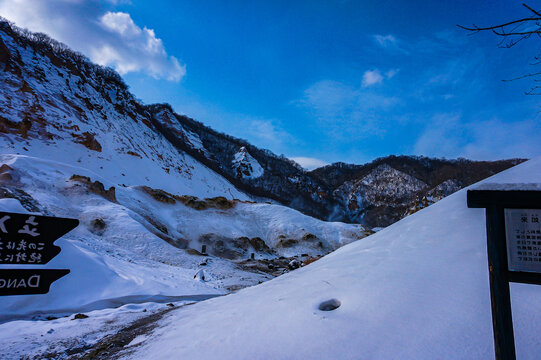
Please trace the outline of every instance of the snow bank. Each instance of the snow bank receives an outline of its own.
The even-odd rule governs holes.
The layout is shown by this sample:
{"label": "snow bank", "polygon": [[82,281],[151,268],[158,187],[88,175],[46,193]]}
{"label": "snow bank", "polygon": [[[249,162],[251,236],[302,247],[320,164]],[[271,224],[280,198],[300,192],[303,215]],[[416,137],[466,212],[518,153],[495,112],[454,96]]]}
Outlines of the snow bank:
{"label": "snow bank", "polygon": [[[173,312],[153,335],[141,343],[138,352],[128,356],[132,359],[208,358],[233,359],[311,359],[493,359],[493,347],[486,249],[485,219],[483,209],[468,209],[466,205],[466,190],[462,190],[423,210],[369,237],[346,246],[306,267],[255,287],[224,297],[211,300]],[[541,286],[512,284],[511,288],[518,359],[538,359],[541,347],[538,337],[541,327]],[[485,182],[500,183],[541,183],[541,158],[523,164],[490,178]],[[320,303],[333,298],[340,300],[341,306],[336,310],[323,312],[318,309]]]}

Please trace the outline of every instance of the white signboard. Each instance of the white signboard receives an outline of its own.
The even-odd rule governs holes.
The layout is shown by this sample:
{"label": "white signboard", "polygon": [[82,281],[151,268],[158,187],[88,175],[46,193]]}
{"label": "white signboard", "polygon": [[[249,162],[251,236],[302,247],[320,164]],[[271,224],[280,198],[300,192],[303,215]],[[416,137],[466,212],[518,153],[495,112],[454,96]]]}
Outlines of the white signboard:
{"label": "white signboard", "polygon": [[505,209],[505,221],[508,265],[509,271],[520,271],[541,273],[541,209]]}

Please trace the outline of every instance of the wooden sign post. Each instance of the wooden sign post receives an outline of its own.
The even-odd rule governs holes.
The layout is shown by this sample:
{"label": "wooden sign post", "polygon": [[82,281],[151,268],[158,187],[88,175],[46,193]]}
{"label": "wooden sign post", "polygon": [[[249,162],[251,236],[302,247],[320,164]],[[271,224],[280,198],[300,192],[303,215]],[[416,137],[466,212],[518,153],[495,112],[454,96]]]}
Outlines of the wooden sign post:
{"label": "wooden sign post", "polygon": [[486,208],[486,222],[488,261],[495,351],[496,360],[516,360],[509,282],[536,284],[541,285],[541,190],[534,184],[527,186],[523,184],[487,184],[467,192],[467,203],[469,208]]}
{"label": "wooden sign post", "polygon": [[[56,240],[76,227],[80,222],[75,219],[59,218],[34,215],[0,212],[0,264],[25,265],[44,265],[60,253],[61,248],[53,244]],[[70,272],[68,269],[0,269],[0,296],[7,295],[19,295],[44,294],[48,292],[52,283]]]}

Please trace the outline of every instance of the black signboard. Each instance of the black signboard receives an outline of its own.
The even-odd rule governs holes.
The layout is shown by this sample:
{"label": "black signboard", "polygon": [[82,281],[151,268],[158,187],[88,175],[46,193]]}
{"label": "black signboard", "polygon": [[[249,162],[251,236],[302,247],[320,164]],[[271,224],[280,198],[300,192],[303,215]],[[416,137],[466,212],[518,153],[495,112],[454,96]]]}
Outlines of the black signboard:
{"label": "black signboard", "polygon": [[68,274],[71,271],[67,269],[0,269],[0,296],[7,295],[20,295],[43,294],[48,293],[51,284],[55,281]]}
{"label": "black signboard", "polygon": [[469,190],[467,194],[467,203],[469,208],[486,208],[486,225],[489,274],[495,351],[496,359],[516,360],[509,282],[536,284],[541,285],[541,191],[537,190],[536,184],[530,184],[535,190],[524,189],[526,184],[517,184],[515,191],[512,184],[500,185],[486,184],[486,189]]}
{"label": "black signboard", "polygon": [[[77,219],[60,218],[27,214],[0,212],[0,264],[25,265],[44,265],[60,253],[61,248],[53,244],[56,240],[76,227],[79,223]],[[45,269],[0,269],[0,296],[9,295],[20,295],[43,294],[48,293],[51,284],[71,271],[66,269]]]}
{"label": "black signboard", "polygon": [[47,263],[61,251],[60,247],[55,246],[53,242],[73,229],[80,223],[75,219],[60,218],[34,215],[0,212],[0,264],[28,264],[39,265]]}

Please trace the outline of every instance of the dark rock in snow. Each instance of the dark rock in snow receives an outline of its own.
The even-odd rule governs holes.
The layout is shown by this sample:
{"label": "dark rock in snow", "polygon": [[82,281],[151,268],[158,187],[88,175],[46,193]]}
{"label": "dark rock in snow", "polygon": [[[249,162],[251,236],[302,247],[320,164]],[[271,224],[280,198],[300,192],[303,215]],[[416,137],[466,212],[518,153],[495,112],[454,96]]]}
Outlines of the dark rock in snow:
{"label": "dark rock in snow", "polygon": [[79,314],[75,314],[72,320],[81,319],[85,319],[89,317],[88,315],[81,313],[77,313]]}
{"label": "dark rock in snow", "polygon": [[106,228],[106,224],[104,220],[100,218],[98,218],[93,220],[92,220],[90,224],[91,226],[91,231],[98,233],[101,233]]}
{"label": "dark rock in snow", "polygon": [[288,267],[291,271],[292,270],[299,268],[301,265],[301,264],[298,259],[293,259],[295,260],[290,261],[288,265]]}

